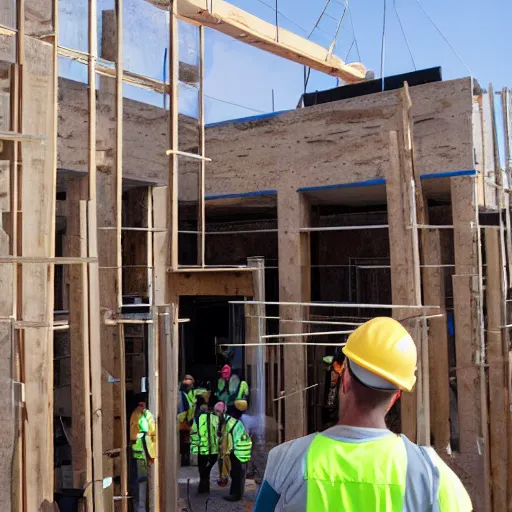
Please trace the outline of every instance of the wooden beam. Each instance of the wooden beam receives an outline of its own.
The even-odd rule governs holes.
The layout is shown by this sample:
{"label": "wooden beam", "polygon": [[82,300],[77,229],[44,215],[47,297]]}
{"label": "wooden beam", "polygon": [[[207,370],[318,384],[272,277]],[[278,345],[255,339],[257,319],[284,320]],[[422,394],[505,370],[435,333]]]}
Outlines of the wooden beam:
{"label": "wooden beam", "polygon": [[[102,397],[102,381],[106,380],[103,375],[102,366],[100,307],[100,288],[98,262],[91,262],[88,268],[89,292],[89,334],[90,338],[89,345],[90,349],[91,399],[92,441],[93,465],[93,482],[94,510],[110,510],[112,505],[107,504],[105,509],[103,495],[103,435],[102,426],[103,420]],[[97,230],[96,207],[95,201],[88,201],[88,247],[89,257],[97,257],[98,253],[97,240]]]}
{"label": "wooden beam", "polygon": [[455,268],[456,275],[453,276],[453,291],[454,305],[457,390],[460,436],[460,452],[471,481],[472,498],[475,510],[490,511],[490,488],[487,397],[486,388],[486,373],[483,365],[485,354],[483,350],[481,280],[479,269],[481,262],[481,255],[476,190],[476,183],[473,177],[457,177],[451,179],[452,206],[454,230]]}
{"label": "wooden beam", "polygon": [[492,502],[493,510],[507,510],[508,437],[507,432],[507,417],[510,413],[508,405],[509,400],[506,373],[508,362],[508,350],[504,353],[503,337],[504,332],[501,326],[504,318],[503,311],[503,283],[502,276],[504,269],[504,263],[501,258],[500,242],[498,230],[493,229],[485,229],[486,267],[487,341],[487,359],[489,366],[489,395],[490,459],[492,482]]}
{"label": "wooden beam", "polygon": [[[425,250],[427,243],[426,237],[427,231],[423,229],[419,234],[418,225],[429,225],[427,202],[423,194],[420,174],[415,165],[414,159],[415,155],[412,108],[412,103],[407,82],[403,86],[398,92],[399,100],[398,122],[399,130],[399,155],[402,180],[405,184],[403,192],[409,194],[409,201],[404,201],[406,227],[411,230],[413,257],[414,264],[413,269],[415,288],[415,304],[421,304],[421,282],[420,265],[425,262]],[[414,391],[416,404],[416,417],[406,419],[409,423],[416,422],[417,437],[416,442],[422,445],[430,445],[429,361],[428,354],[426,321],[415,324],[416,335],[415,339],[418,350],[418,360],[417,383]],[[401,412],[407,411],[407,402],[413,397],[408,393],[402,401],[403,408]]]}
{"label": "wooden beam", "polygon": [[168,226],[169,218],[168,187],[155,187],[153,190],[153,211],[154,225],[155,229],[159,228],[163,229],[153,232],[153,304],[158,305],[164,305],[168,300],[168,280],[167,271],[169,255],[169,233]]}
{"label": "wooden beam", "polygon": [[[432,435],[435,448],[440,453],[451,453],[450,442],[450,395],[448,347],[448,334],[446,317],[429,319],[429,345],[430,395],[431,421]],[[440,313],[445,315],[445,297],[446,297],[444,268],[427,267],[422,269],[423,287],[423,297],[426,304],[439,305],[441,308]],[[427,265],[439,265],[443,263],[442,256],[441,235],[440,231],[426,231],[423,240],[424,244],[423,248],[424,260]]]}
{"label": "wooden beam", "polygon": [[205,239],[206,227],[205,194],[205,185],[206,163],[205,157],[206,147],[205,124],[205,103],[204,92],[205,70],[205,60],[204,53],[205,35],[204,26],[200,26],[199,29],[199,115],[198,123],[199,135],[199,154],[202,158],[200,162],[199,181],[199,189],[198,193],[199,199],[199,210],[197,230],[199,231],[198,248],[198,265],[205,266],[206,262],[205,257],[206,243]]}
{"label": "wooden beam", "polygon": [[[69,281],[69,333],[71,362],[71,401],[73,418],[80,418],[80,421],[73,421],[72,426],[73,445],[72,450],[72,464],[75,488],[84,488],[87,482],[92,482],[91,422],[90,409],[90,381],[89,348],[87,263],[80,265],[73,265],[68,268]],[[87,196],[87,183],[86,178],[79,178],[68,183],[66,194],[67,218],[66,238],[64,249],[64,256],[76,255],[87,258],[87,216],[85,200]],[[92,511],[92,498],[89,487],[89,493],[86,497],[87,510]]]}
{"label": "wooden beam", "polygon": [[[53,467],[53,445],[50,441],[53,435],[53,330],[47,327],[25,329],[23,334],[24,342],[23,362],[25,382],[24,456],[25,460],[24,483],[27,510],[37,510],[46,501],[52,504],[54,490]],[[21,175],[21,209],[22,213],[21,232],[21,254],[25,257],[51,258],[54,250],[54,241],[50,235],[54,232],[53,203],[55,199],[54,189],[53,144],[43,146],[38,143],[26,143],[22,145],[23,169]],[[25,36],[25,62],[23,67],[22,122],[23,130],[53,139],[56,135],[54,123],[54,86],[52,46]],[[28,322],[36,322],[48,326],[53,320],[53,273],[49,272],[45,264],[22,265],[21,288],[21,320]]]}
{"label": "wooden beam", "polygon": [[179,165],[179,158],[176,152],[179,150],[179,127],[178,118],[179,114],[178,93],[179,86],[178,73],[178,63],[179,45],[178,22],[176,18],[177,6],[177,0],[170,0],[170,13],[169,32],[170,49],[169,54],[170,88],[169,134],[169,149],[173,151],[169,157],[168,193],[169,195],[168,201],[169,207],[170,221],[167,225],[170,260],[171,267],[176,270],[179,264],[178,257],[178,225]]}
{"label": "wooden beam", "polygon": [[178,321],[177,308],[173,306],[164,306],[159,308],[160,320],[159,332],[160,338],[160,367],[159,371],[160,387],[160,402],[167,405],[161,408],[159,422],[159,449],[161,481],[167,482],[161,490],[160,510],[165,511],[171,511],[176,510],[178,499],[178,458],[179,448],[176,410],[178,403],[178,364],[179,358]]}
{"label": "wooden beam", "polygon": [[[256,47],[278,56],[339,78],[349,83],[364,81],[366,72],[366,68],[360,63],[347,64],[328,50],[317,44],[280,27],[277,35],[276,26],[261,19],[223,0],[177,0],[177,14],[183,18],[221,32],[245,43]],[[169,8],[169,2],[162,0],[147,0],[152,4],[162,8]]]}
{"label": "wooden beam", "polygon": [[[266,355],[264,347],[253,350],[246,350],[246,364],[251,367],[250,379],[251,385],[250,414],[258,417],[265,416],[265,402],[266,396],[265,369]],[[266,334],[265,304],[258,304],[245,307],[245,343],[249,344],[260,343],[265,343],[260,337]],[[265,301],[265,281],[264,258],[248,258],[248,266],[254,269],[252,274],[253,292],[250,296],[256,301]],[[257,434],[262,436],[263,432]],[[258,365],[262,365],[262,367],[258,368]],[[263,377],[262,382],[259,381]]]}
{"label": "wooden beam", "polygon": [[234,270],[231,272],[224,272],[218,273],[214,272],[198,273],[173,273],[168,275],[169,285],[176,294],[185,296],[202,295],[231,296],[243,296],[252,297],[254,292],[253,283],[253,272],[238,272]]}
{"label": "wooden beam", "polygon": [[121,440],[121,494],[122,498],[121,507],[122,512],[128,512],[128,455],[129,451],[127,435],[128,422],[126,406],[126,370],[125,347],[124,326],[122,323],[118,325],[118,332],[117,336],[119,341],[119,363],[120,391],[119,395],[120,399],[120,422],[121,430],[120,434]]}
{"label": "wooden beam", "polygon": [[[160,415],[159,397],[160,399],[160,388],[159,371],[160,367],[159,358],[159,326],[158,307],[152,306],[152,323],[148,325],[148,367],[149,389],[149,408],[157,421],[157,426]],[[149,484],[149,507],[156,512],[160,512],[160,457],[158,453],[153,465],[151,468]]]}
{"label": "wooden beam", "polygon": [[[279,302],[287,302],[306,303],[310,302],[310,233],[300,233],[301,227],[310,225],[310,208],[305,197],[297,193],[293,186],[279,191],[278,198],[278,245],[279,261],[287,263],[279,265]],[[284,355],[284,390],[287,395],[298,389],[305,389],[307,380],[306,369],[306,360],[307,354],[304,346],[289,346],[283,345]],[[307,434],[305,394],[299,393],[290,397],[284,404],[286,421],[285,432],[285,439],[290,440]],[[308,308],[298,306],[281,307],[279,316],[283,320],[302,320],[308,317]],[[307,329],[305,324],[294,325],[288,322],[280,322],[280,334],[300,332]],[[286,340],[292,342],[303,341],[296,338],[290,338]]]}
{"label": "wooden beam", "polygon": [[[118,312],[121,295],[120,273],[122,272],[121,247],[121,224],[120,211],[122,196],[122,101],[122,89],[119,97],[119,81],[122,77],[108,78],[101,77],[95,95],[94,117],[96,121],[95,131],[95,174],[94,178],[96,191],[95,204],[97,219],[98,258],[100,282],[100,302],[96,306],[100,310]],[[109,326],[102,322],[100,327],[101,345],[101,357],[104,374],[102,379],[103,439],[103,452],[121,448],[123,428],[122,424],[121,393],[122,383],[109,383],[106,374],[120,378],[121,367],[120,354],[122,349],[118,328]],[[116,38],[109,40],[102,38],[101,56],[110,60],[116,61],[120,49]],[[104,477],[122,476],[115,474],[114,459],[105,456],[103,463]],[[96,157],[100,152],[104,155],[101,160]],[[117,35],[117,26],[113,33]],[[115,493],[120,492],[119,485]]]}
{"label": "wooden beam", "polygon": [[[412,185],[412,175],[407,179],[403,177],[398,135],[396,131],[392,131],[388,134],[390,156],[386,179],[386,187],[388,211],[392,296],[393,304],[414,305],[421,305],[421,288],[419,268],[419,252],[414,250],[413,230],[409,227],[411,223],[411,213],[415,213],[410,202],[413,196]],[[402,432],[415,442],[417,435],[417,397],[415,392],[403,395],[401,403]],[[412,315],[409,310],[395,309],[392,314],[395,319],[402,321]],[[409,331],[411,335],[415,336],[414,322],[408,322],[404,325]]]}

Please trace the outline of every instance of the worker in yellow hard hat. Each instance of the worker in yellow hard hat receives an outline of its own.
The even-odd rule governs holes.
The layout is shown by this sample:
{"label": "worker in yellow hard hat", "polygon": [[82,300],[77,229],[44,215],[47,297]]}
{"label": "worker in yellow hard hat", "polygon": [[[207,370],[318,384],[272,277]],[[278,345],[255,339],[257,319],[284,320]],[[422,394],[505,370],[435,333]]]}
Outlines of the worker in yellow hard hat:
{"label": "worker in yellow hard hat", "polygon": [[385,416],[402,392],[411,392],[416,380],[417,351],[413,339],[401,324],[391,318],[375,318],[365,323],[351,334],[343,350],[345,360],[340,380],[340,414],[338,424],[322,433],[293,440],[270,451],[263,483],[257,499],[255,512],[293,509],[308,512],[328,512],[338,510],[346,512],[395,512],[410,511],[469,512],[473,510],[470,498],[459,479],[431,448],[419,447],[404,436],[395,435],[386,428]]}

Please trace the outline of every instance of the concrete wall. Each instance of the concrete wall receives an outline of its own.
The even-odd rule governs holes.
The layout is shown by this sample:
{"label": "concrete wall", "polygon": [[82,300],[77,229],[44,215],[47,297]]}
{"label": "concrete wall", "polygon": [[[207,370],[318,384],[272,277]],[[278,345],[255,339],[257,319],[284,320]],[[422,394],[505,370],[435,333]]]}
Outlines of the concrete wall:
{"label": "concrete wall", "polygon": [[[395,90],[297,110],[271,118],[246,122],[234,122],[207,129],[207,154],[213,161],[207,165],[206,193],[237,193],[268,189],[280,189],[292,183],[294,188],[353,182],[382,177],[387,161],[387,131],[398,128],[395,118],[398,100]],[[416,164],[422,174],[473,169],[472,94],[471,79],[466,78],[445,82],[428,84],[411,88],[416,150]],[[168,161],[164,151],[168,149],[167,112],[161,108],[125,99],[124,104],[124,175],[163,184],[167,183]],[[61,78],[59,92],[59,167],[84,171],[87,167],[87,86]],[[193,186],[198,165],[181,159],[180,200],[192,200],[197,197]],[[180,129],[180,149],[192,151],[197,143],[195,120],[181,116]],[[102,122],[103,113],[98,111],[98,125]]]}
{"label": "concrete wall", "polygon": [[[236,193],[266,189],[281,189],[292,182],[295,188],[301,187],[356,182],[384,176],[388,156],[386,132],[397,128],[395,117],[398,101],[397,92],[390,91],[297,110],[272,118],[241,123],[233,123],[207,129],[207,156],[213,160],[207,167],[206,189],[208,193]],[[419,86],[410,89],[413,107],[416,160],[420,173],[429,173],[473,169],[472,114],[472,100],[471,79],[456,80]]]}

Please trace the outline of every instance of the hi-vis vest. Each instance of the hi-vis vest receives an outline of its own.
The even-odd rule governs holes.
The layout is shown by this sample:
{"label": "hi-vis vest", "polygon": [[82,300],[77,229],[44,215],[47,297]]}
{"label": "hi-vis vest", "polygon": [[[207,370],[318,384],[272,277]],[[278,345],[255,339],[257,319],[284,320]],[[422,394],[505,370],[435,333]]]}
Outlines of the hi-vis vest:
{"label": "hi-vis vest", "polygon": [[226,415],[225,432],[229,439],[229,448],[240,462],[245,463],[251,460],[252,441],[245,428],[241,420],[238,420],[230,416]]}
{"label": "hi-vis vest", "polygon": [[180,426],[185,423],[191,422],[194,416],[195,404],[195,394],[193,390],[188,392],[180,391],[180,402],[178,410],[178,423]]}
{"label": "hi-vis vest", "polygon": [[249,387],[246,381],[241,381],[237,375],[232,375],[229,380],[226,388],[226,381],[221,378],[218,380],[217,395],[219,400],[225,402],[229,406],[233,405],[236,400],[247,400],[249,395]]}
{"label": "hi-vis vest", "polygon": [[320,434],[315,437],[307,452],[305,478],[307,486],[306,512],[332,512],[341,510],[345,512],[374,511],[399,512],[438,512],[459,511],[470,512],[472,508],[467,494],[460,496],[450,493],[440,492],[440,479],[453,478],[442,463],[438,468],[425,449],[416,445],[403,436],[393,436],[362,443],[341,442]]}
{"label": "hi-vis vest", "polygon": [[133,412],[130,420],[131,434],[131,440],[134,441],[132,447],[133,457],[136,459],[146,460],[147,456],[153,459],[156,458],[156,424],[152,414],[149,410],[145,409],[143,411],[137,410]]}
{"label": "hi-vis vest", "polygon": [[190,450],[192,454],[207,455],[214,455],[218,454],[218,445],[219,441],[218,434],[219,419],[218,416],[212,413],[202,413],[194,421],[190,436]]}

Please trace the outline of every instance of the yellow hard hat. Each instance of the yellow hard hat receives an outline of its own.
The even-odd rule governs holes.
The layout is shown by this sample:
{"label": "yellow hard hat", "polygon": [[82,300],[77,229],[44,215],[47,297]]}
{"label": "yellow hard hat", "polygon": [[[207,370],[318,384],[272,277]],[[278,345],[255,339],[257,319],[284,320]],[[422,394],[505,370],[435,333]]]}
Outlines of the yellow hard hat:
{"label": "yellow hard hat", "polygon": [[408,332],[400,323],[393,319],[385,317],[377,317],[358,327],[349,337],[345,346],[343,352],[350,362],[350,367],[361,381],[371,387],[382,389],[398,389],[411,392],[416,381],[415,373],[417,366],[417,351],[414,341]]}
{"label": "yellow hard hat", "polygon": [[245,412],[247,409],[248,405],[246,400],[235,400],[234,404],[237,409],[242,412]]}

